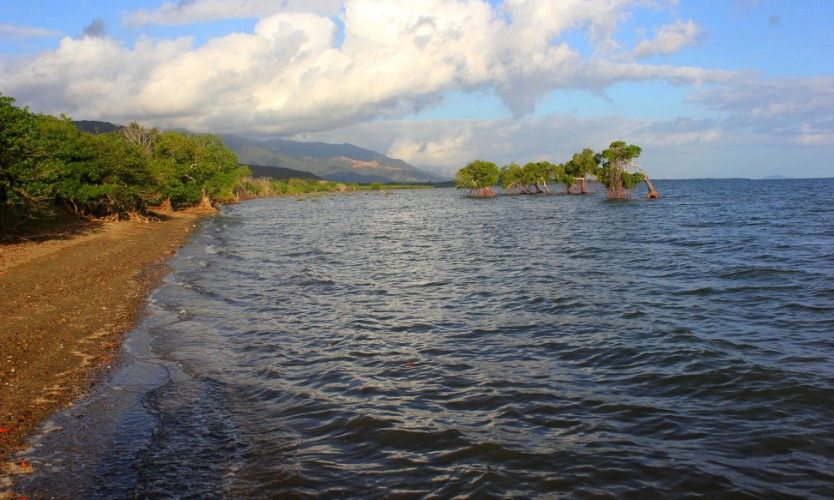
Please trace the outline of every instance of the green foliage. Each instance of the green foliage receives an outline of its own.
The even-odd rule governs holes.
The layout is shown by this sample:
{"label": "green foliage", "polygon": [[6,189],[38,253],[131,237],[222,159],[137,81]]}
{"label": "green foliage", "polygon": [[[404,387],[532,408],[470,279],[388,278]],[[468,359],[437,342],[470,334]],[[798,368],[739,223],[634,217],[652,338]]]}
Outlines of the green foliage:
{"label": "green foliage", "polygon": [[374,182],[376,183],[371,183],[369,188],[372,190],[383,190],[384,188],[383,184],[382,184],[378,182]]}
{"label": "green foliage", "polygon": [[495,163],[479,160],[470,163],[455,174],[456,188],[461,189],[477,190],[491,187],[498,183],[501,172]]}
{"label": "green foliage", "polygon": [[548,162],[531,162],[526,164],[523,168],[523,177],[525,185],[532,186],[533,192],[549,192],[548,182],[553,182],[555,177],[554,166]]}
{"label": "green foliage", "polygon": [[599,164],[600,160],[593,150],[586,148],[581,151],[581,152],[574,154],[570,160],[565,164],[565,173],[574,177],[584,177],[589,174],[593,174],[596,170]]}
{"label": "green foliage", "polygon": [[212,200],[226,200],[234,197],[234,190],[240,177],[252,174],[247,168],[241,169],[234,153],[225,146],[219,137],[208,134],[193,135],[170,131],[160,133],[150,146],[152,169],[155,178],[160,187],[159,192],[162,197],[170,199],[173,207],[178,208],[196,204],[205,196]]}
{"label": "green foliage", "polygon": [[503,189],[509,193],[519,193],[524,191],[524,171],[522,167],[516,163],[513,162],[501,168],[500,181]]}
{"label": "green foliage", "polygon": [[600,164],[596,171],[596,175],[599,181],[608,188],[609,192],[616,191],[619,197],[623,190],[630,190],[643,181],[643,175],[639,173],[632,173],[625,171],[627,167],[631,166],[634,160],[640,156],[642,150],[639,146],[627,144],[623,141],[614,141],[609,147],[596,157]]}
{"label": "green foliage", "polygon": [[621,140],[610,143],[609,149],[604,150],[601,154],[603,164],[626,163],[630,162],[639,157],[642,151],[641,147],[634,145],[630,145]]}
{"label": "green foliage", "polygon": [[66,117],[58,118],[40,114],[36,119],[40,139],[46,150],[50,152],[48,162],[55,174],[52,192],[54,199],[79,214],[103,216],[143,210],[147,199],[151,197],[154,190],[153,181],[146,162],[138,148],[114,133],[98,135],[93,135],[82,132]]}
{"label": "green foliage", "polygon": [[522,169],[522,183],[534,192],[539,192],[538,186],[540,177],[544,172],[544,169],[540,168],[538,164],[530,162],[524,165]]}
{"label": "green foliage", "polygon": [[26,217],[43,212],[48,211],[51,197],[50,185],[54,177],[53,165],[47,161],[48,157],[44,148],[38,137],[38,130],[35,117],[27,108],[15,107],[13,98],[0,94],[0,229],[11,227]]}
{"label": "green foliage", "polygon": [[130,212],[143,212],[147,205],[169,199],[174,207],[179,208],[197,204],[205,197],[212,201],[236,199],[240,179],[251,174],[249,168],[240,166],[234,153],[226,147],[218,136],[206,134],[195,135],[178,132],[162,132],[133,123],[115,132],[95,135],[80,131],[69,118],[34,114],[25,108],[16,107],[12,98],[0,95],[0,229],[7,229],[19,221],[48,211],[57,202],[79,215],[116,216]]}
{"label": "green foliage", "polygon": [[[630,190],[643,182],[644,176],[640,173],[631,173],[623,171],[619,173],[620,179],[620,185],[623,189]],[[599,169],[597,173],[597,180],[609,189],[617,189],[618,185],[616,179],[616,172],[610,168]]]}
{"label": "green foliage", "polygon": [[235,192],[237,198],[247,198],[325,192],[345,192],[359,190],[360,186],[356,184],[346,184],[335,181],[302,179],[293,178],[288,180],[282,179],[258,178],[245,177],[238,180]]}
{"label": "green foliage", "polygon": [[559,164],[553,164],[549,162],[543,161],[541,162],[531,162],[526,164],[522,167],[515,163],[508,164],[502,170],[501,180],[502,186],[507,192],[517,194],[550,193],[549,184],[556,182],[561,182],[564,176],[564,167]]}
{"label": "green foliage", "polygon": [[[588,175],[596,172],[600,160],[593,150],[586,148],[580,152],[575,153],[569,161],[564,164],[564,175],[560,182],[564,185],[567,191],[579,181],[585,179]],[[585,188],[583,183],[583,194]]]}

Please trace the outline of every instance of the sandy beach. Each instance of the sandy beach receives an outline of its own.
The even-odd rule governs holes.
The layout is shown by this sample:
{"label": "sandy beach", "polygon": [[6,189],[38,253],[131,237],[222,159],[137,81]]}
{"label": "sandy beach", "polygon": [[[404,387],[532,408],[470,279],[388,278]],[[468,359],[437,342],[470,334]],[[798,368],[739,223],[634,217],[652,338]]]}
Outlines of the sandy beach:
{"label": "sandy beach", "polygon": [[184,242],[200,217],[199,213],[175,213],[160,221],[146,223],[127,221],[93,224],[69,237],[34,242],[0,245],[0,458],[6,457],[21,447],[27,438],[48,415],[72,402],[92,386],[114,363],[124,334],[131,329],[141,314],[146,296],[166,273],[166,262]]}

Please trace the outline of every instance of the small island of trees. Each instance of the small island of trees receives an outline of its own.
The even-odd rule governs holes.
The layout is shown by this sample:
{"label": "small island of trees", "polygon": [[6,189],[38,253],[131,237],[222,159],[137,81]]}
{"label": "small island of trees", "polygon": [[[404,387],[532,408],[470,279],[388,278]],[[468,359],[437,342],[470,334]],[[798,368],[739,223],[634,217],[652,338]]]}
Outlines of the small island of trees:
{"label": "small island of trees", "polygon": [[458,189],[466,189],[470,197],[492,197],[497,195],[492,186],[500,184],[506,193],[513,195],[526,194],[553,194],[551,186],[561,184],[566,194],[587,194],[589,177],[593,176],[595,180],[607,188],[607,198],[612,199],[628,199],[631,195],[631,190],[643,181],[648,188],[647,199],[658,199],[660,195],[654,188],[648,175],[635,161],[643,151],[639,146],[620,141],[613,141],[609,147],[599,154],[588,148],[576,153],[566,163],[556,164],[545,161],[527,163],[523,167],[513,162],[500,169],[495,163],[481,160],[473,161],[457,172],[455,180]]}

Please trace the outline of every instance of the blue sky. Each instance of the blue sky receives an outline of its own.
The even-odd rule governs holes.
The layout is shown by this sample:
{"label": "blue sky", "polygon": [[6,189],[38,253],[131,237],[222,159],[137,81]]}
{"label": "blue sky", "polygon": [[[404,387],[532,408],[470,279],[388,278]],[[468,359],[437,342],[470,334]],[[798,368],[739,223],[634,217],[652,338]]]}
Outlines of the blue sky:
{"label": "blue sky", "polygon": [[785,172],[785,164],[795,162],[789,173],[798,176],[833,176],[829,162],[834,145],[834,1],[646,1],[459,0],[427,0],[410,5],[384,0],[218,0],[106,2],[13,1],[0,3],[0,90],[39,112],[66,113],[78,118],[118,121],[138,120],[151,125],[259,136],[278,135],[300,139],[354,142],[445,174],[476,156],[503,162],[546,158],[559,161],[586,145],[598,149],[618,137],[644,145],[643,164],[658,177],[760,177]]}

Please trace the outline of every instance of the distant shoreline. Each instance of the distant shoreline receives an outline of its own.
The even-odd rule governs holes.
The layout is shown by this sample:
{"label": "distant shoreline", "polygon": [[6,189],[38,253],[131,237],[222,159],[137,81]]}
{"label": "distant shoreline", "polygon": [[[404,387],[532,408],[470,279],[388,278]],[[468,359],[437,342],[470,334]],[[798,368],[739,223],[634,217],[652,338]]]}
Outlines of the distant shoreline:
{"label": "distant shoreline", "polygon": [[674,179],[662,178],[652,179],[656,181],[696,181],[709,180],[722,181],[743,180],[747,181],[794,180],[825,180],[834,179],[834,177],[770,177],[756,178],[740,177],[718,178],[714,177],[694,178],[680,178]]}

